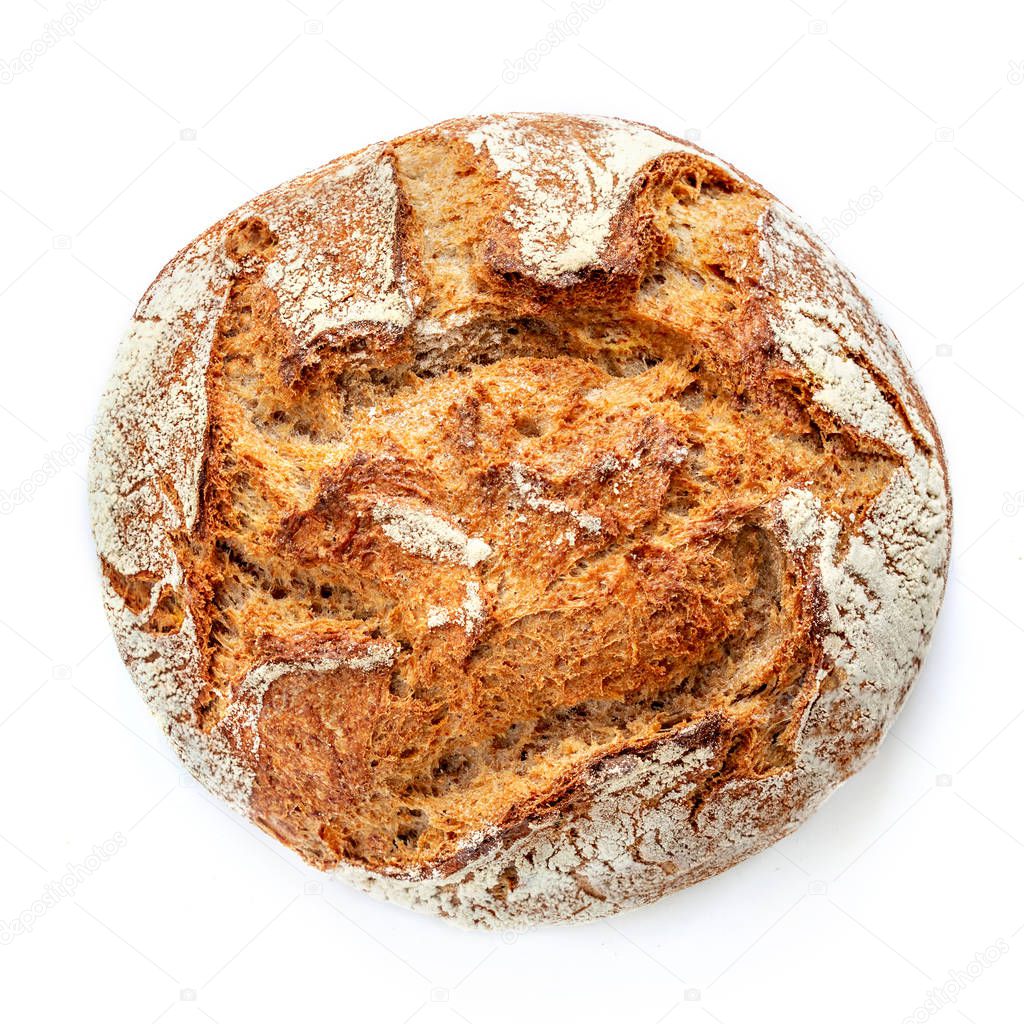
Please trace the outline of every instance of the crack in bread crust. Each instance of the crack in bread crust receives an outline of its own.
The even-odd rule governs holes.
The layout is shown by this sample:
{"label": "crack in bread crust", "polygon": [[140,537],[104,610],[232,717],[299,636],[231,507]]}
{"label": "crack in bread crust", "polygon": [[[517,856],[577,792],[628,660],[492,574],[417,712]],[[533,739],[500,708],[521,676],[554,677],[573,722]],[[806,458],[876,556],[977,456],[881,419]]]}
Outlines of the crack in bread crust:
{"label": "crack in bread crust", "polygon": [[[108,426],[93,458],[93,507],[110,611],[126,661],[192,771],[310,861],[394,898],[479,925],[598,916],[647,901],[724,868],[790,830],[875,748],[915,674],[939,606],[948,554],[948,499],[941,445],[894,340],[832,256],[763,189],[692,146],[626,122],[518,116],[450,123],[369,149],[255,199],[178,257],[145,301],[102,414]],[[128,442],[119,407],[136,397],[198,438],[177,454],[158,432]],[[147,397],[171,384],[188,402]],[[122,541],[144,520],[154,540]],[[153,485],[139,469],[157,456]]]}

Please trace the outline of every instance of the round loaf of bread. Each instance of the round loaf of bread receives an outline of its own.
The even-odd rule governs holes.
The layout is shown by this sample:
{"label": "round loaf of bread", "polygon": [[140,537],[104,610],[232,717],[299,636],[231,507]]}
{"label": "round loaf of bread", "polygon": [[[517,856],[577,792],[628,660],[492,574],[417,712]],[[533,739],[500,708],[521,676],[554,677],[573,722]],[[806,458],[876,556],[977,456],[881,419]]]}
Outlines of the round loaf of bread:
{"label": "round loaf of bread", "polygon": [[352,154],[258,197],[205,232],[167,265],[141,301],[101,407],[91,468],[91,505],[108,612],[123,659],[182,760],[203,784],[314,865],[399,902],[481,926],[586,920],[649,902],[726,868],[787,834],[877,748],[919,669],[942,597],[949,549],[950,505],[941,442],[898,344],[848,274],[802,222],[760,186],[698,147],[640,124],[554,115],[502,115],[449,122]]}

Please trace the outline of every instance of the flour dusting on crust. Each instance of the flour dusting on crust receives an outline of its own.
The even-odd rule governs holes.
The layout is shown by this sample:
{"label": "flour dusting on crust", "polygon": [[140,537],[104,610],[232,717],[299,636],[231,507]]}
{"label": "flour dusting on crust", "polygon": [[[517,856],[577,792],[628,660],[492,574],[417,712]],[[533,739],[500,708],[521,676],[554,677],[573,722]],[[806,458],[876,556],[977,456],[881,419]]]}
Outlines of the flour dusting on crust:
{"label": "flour dusting on crust", "polygon": [[654,159],[669,152],[695,152],[695,148],[637,124],[609,119],[572,122],[576,135],[568,135],[561,127],[553,129],[547,119],[524,115],[509,115],[484,121],[465,137],[478,151],[485,149],[502,177],[507,178],[515,197],[505,214],[507,223],[518,232],[522,258],[544,283],[568,279],[597,263],[618,214],[639,171]]}
{"label": "flour dusting on crust", "polygon": [[372,509],[373,518],[392,541],[412,553],[437,560],[449,561],[472,568],[492,555],[492,548],[482,538],[468,537],[463,531],[432,513],[405,505],[377,502]]}
{"label": "flour dusting on crust", "polygon": [[[849,538],[847,553],[839,555],[843,524],[834,516],[823,513],[819,502],[806,490],[792,489],[780,501],[780,514],[792,550],[808,553],[824,598],[827,633],[824,642],[825,651],[851,682],[862,683],[874,680],[897,680],[906,686],[917,669],[922,647],[926,645],[942,594],[947,553],[946,526],[948,515],[945,480],[937,462],[917,453],[893,477],[875,503],[862,529]],[[888,692],[895,698],[903,686]]]}
{"label": "flour dusting on crust", "polygon": [[[777,303],[769,321],[784,358],[801,367],[815,387],[814,400],[842,422],[894,449],[904,460],[874,504],[862,526],[849,537],[846,555],[838,556],[845,526],[834,516],[822,514],[820,503],[805,489],[793,489],[781,498],[779,512],[789,546],[796,552],[817,551],[812,561],[827,610],[826,651],[851,682],[890,681],[884,692],[897,699],[915,673],[941,601],[948,555],[948,485],[932,434],[912,399],[895,406],[882,390],[879,379],[896,395],[907,393],[909,378],[894,336],[885,328],[850,276],[793,213],[776,202],[762,220],[763,282],[773,290]],[[872,361],[874,377],[860,366],[864,354]],[[915,436],[933,450],[919,451]]]}
{"label": "flour dusting on crust", "polygon": [[[573,509],[564,501],[543,497],[540,486],[536,481],[530,478],[528,471],[522,464],[515,462],[511,467],[513,483],[517,493],[524,503],[532,510],[567,515],[571,518],[585,531],[591,534],[599,534],[602,528],[602,520],[598,516]],[[575,534],[573,533],[570,543],[575,544]]]}
{"label": "flour dusting on crust", "polygon": [[196,724],[195,703],[202,685],[198,642],[193,616],[188,609],[177,632],[161,634],[145,627],[164,588],[180,589],[184,576],[170,536],[193,527],[197,518],[207,416],[206,376],[215,328],[225,302],[233,266],[215,235],[198,240],[180,253],[158,277],[139,304],[132,324],[121,344],[110,384],[101,402],[89,472],[90,510],[98,552],[105,565],[126,576],[142,575],[152,580],[150,605],[134,614],[103,574],[104,602],[116,643],[150,709],[186,766],[202,783],[243,812],[247,807],[247,781],[223,739],[204,735]]}
{"label": "flour dusting on crust", "polygon": [[277,239],[278,257],[265,268],[264,282],[278,294],[281,319],[291,328],[300,349],[308,350],[321,335],[366,322],[399,332],[412,322],[412,306],[398,277],[399,257],[397,238],[399,198],[394,165],[381,146],[371,146],[350,160],[336,162],[326,171],[274,190],[252,207],[264,216]]}
{"label": "flour dusting on crust", "polygon": [[[97,416],[104,429],[97,431],[90,466],[90,500],[98,547],[109,564],[123,574],[158,571],[168,582],[177,583],[179,570],[167,537],[167,527],[190,529],[195,523],[203,455],[203,434],[207,411],[206,374],[215,326],[227,294],[230,263],[219,248],[201,240],[188,248],[163,272],[139,304],[132,324],[120,347],[112,378]],[[159,565],[153,565],[154,552],[160,552]]]}
{"label": "flour dusting on crust", "polygon": [[901,412],[913,433],[933,447],[935,441],[914,402],[891,403],[861,364],[870,363],[897,396],[913,390],[913,383],[899,343],[858,288],[852,276],[834,257],[808,226],[780,202],[772,202],[759,222],[762,283],[776,301],[771,318],[775,337],[784,359],[805,369],[818,388],[814,399],[836,418],[885,443],[905,457],[913,451],[913,439],[900,419]]}
{"label": "flour dusting on crust", "polygon": [[426,622],[429,629],[438,629],[453,623],[460,625],[468,635],[472,635],[485,618],[485,608],[478,581],[470,580],[465,583],[465,597],[459,607],[453,610],[442,606],[431,606],[428,610]]}

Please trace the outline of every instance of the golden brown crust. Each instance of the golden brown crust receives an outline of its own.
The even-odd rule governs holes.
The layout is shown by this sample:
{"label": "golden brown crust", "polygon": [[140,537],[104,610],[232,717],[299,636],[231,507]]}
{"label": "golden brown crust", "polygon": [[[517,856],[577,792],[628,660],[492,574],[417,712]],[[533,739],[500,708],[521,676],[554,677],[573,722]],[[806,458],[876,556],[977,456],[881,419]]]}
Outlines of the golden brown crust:
{"label": "golden brown crust", "polygon": [[[903,698],[927,643],[944,581],[949,516],[941,443],[896,345],[846,273],[770,194],[705,153],[644,126],[547,115],[453,121],[356,154],[266,194],[218,224],[174,261],[144,301],[106,404],[93,472],[94,520],[121,650],[190,768],[305,857],[398,899],[477,923],[601,914],[637,904],[725,867],[789,830],[873,750]],[[129,444],[123,403],[141,398],[143,426]],[[168,420],[179,427],[182,450],[169,443]]]}

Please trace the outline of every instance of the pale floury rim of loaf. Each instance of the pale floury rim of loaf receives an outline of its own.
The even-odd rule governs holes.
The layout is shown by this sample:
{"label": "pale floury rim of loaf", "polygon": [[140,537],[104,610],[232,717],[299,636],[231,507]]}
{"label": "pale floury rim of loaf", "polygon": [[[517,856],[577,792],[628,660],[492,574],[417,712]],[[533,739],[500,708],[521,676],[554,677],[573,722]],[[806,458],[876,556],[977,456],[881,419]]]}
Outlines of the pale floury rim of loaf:
{"label": "pale floury rim of loaf", "polygon": [[178,754],[202,783],[316,866],[406,904],[484,927],[587,920],[643,904],[722,870],[789,833],[876,750],[920,667],[941,602],[949,553],[950,499],[941,442],[898,344],[849,275],[804,224],[760,186],[694,145],[629,121],[524,114],[455,120],[359,151],[262,195],[211,228],[169,262],[140,303],[100,411],[89,489],[106,605],[122,657]]}

